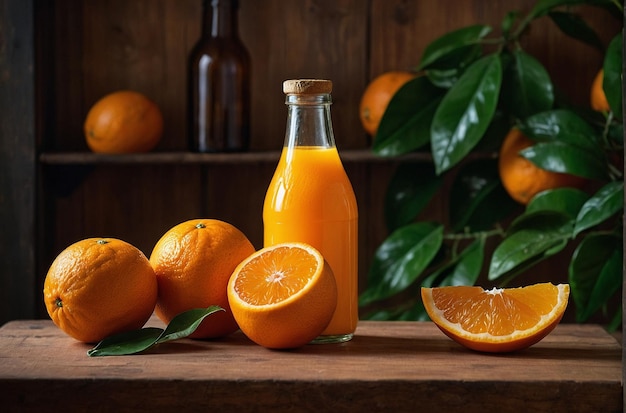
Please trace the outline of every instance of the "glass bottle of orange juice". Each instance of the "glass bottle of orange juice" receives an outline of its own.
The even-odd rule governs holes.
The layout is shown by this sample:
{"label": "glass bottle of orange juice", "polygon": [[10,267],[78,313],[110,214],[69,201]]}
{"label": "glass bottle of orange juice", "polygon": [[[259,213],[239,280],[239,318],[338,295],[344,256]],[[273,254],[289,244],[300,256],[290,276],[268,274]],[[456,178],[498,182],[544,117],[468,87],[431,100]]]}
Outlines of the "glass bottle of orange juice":
{"label": "glass bottle of orange juice", "polygon": [[263,212],[264,246],[296,241],[308,243],[318,249],[332,268],[338,286],[338,303],[332,320],[320,337],[315,342],[323,343],[344,342],[352,339],[358,320],[358,212],[353,189],[340,159],[335,143],[330,113],[332,82],[328,80],[301,80],[286,80],[283,85],[288,111],[285,140],[279,162],[266,194]]}

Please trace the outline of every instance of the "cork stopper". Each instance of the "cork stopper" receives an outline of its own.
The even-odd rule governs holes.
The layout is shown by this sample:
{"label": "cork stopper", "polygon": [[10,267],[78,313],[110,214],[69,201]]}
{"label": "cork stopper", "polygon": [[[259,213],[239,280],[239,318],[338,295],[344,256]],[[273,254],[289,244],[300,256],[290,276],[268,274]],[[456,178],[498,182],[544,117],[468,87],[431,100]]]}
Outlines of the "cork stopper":
{"label": "cork stopper", "polygon": [[286,94],[328,94],[332,92],[332,81],[320,79],[295,79],[293,80],[287,80],[283,82],[283,92]]}

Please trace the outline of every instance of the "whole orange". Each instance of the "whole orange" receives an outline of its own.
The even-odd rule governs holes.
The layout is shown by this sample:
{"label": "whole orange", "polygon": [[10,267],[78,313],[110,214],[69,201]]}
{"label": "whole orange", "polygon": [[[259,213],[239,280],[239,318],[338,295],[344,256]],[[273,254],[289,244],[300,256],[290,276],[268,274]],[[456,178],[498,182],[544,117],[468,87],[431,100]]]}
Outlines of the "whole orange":
{"label": "whole orange", "polygon": [[525,205],[538,193],[550,189],[565,187],[582,187],[587,182],[582,178],[567,174],[548,171],[540,168],[519,154],[520,151],[533,145],[533,141],[527,137],[518,128],[513,128],[506,136],[500,149],[498,166],[500,178],[504,187],[510,196],[518,202]]}
{"label": "whole orange", "polygon": [[593,110],[602,112],[606,112],[610,111],[610,107],[606,98],[603,88],[603,80],[604,74],[603,69],[600,69],[593,81],[592,84],[590,96],[590,103]]}
{"label": "whole orange", "polygon": [[153,313],[157,298],[157,282],[154,271],[145,255],[134,246],[119,239],[107,238],[90,238],[72,244],[60,253],[51,265],[45,279],[43,292],[44,300],[48,313],[55,324],[69,335],[83,342],[97,342],[113,334],[141,328]]}
{"label": "whole orange", "polygon": [[415,77],[414,73],[406,71],[390,71],[381,74],[372,80],[367,86],[361,98],[359,108],[359,117],[365,131],[373,137],[376,133],[379,125],[390,101],[396,92],[407,82]]}
{"label": "whole orange", "polygon": [[84,122],[84,132],[87,144],[93,152],[112,154],[148,152],[157,145],[163,135],[163,115],[157,104],[139,92],[125,90],[108,94],[96,102],[89,111]]}
{"label": "whole orange", "polygon": [[238,326],[231,313],[227,296],[227,287],[230,276],[239,263],[254,252],[255,248],[244,234],[231,224],[216,219],[193,219],[179,224],[167,231],[156,244],[150,256],[150,261],[155,271],[158,283],[159,293],[155,313],[164,323],[169,323],[171,319],[181,312],[195,308],[205,308],[215,304],[223,308],[226,312],[219,312],[206,319],[190,337],[195,338],[213,338],[227,335],[237,330]]}

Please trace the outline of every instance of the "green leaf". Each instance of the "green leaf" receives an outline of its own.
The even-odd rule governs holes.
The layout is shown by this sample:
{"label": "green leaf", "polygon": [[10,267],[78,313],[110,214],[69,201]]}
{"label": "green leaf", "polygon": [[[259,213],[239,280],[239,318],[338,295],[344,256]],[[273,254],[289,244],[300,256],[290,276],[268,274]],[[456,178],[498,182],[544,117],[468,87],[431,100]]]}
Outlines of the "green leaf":
{"label": "green leaf", "polygon": [[445,62],[460,49],[463,49],[468,46],[477,44],[483,38],[492,31],[492,27],[485,25],[475,25],[463,28],[447,33],[431,42],[425,49],[420,62],[419,69],[423,70],[442,62]]}
{"label": "green leaf", "polygon": [[608,173],[607,164],[595,154],[581,147],[558,141],[540,142],[533,145],[520,151],[520,155],[527,159],[542,169],[554,172],[564,173],[590,179],[597,179],[602,180],[608,178]]}
{"label": "green leaf", "polygon": [[577,216],[573,234],[575,236],[579,234],[583,231],[603,222],[616,214],[623,209],[624,190],[622,181],[615,181],[607,184],[603,187],[586,202],[581,208]]}
{"label": "green leaf", "polygon": [[415,305],[407,309],[406,307],[390,309],[384,309],[376,310],[365,315],[363,318],[368,320],[383,321],[429,321],[429,318],[421,300],[418,300]]}
{"label": "green leaf", "polygon": [[480,140],[487,129],[494,115],[497,104],[502,78],[502,68],[499,54],[493,54],[482,58],[471,65],[452,88],[448,91],[439,105],[433,119],[431,127],[431,147],[437,173],[440,174],[455,165],[466,156]]}
{"label": "green leaf", "polygon": [[[624,145],[624,125],[621,123],[613,123],[609,125],[608,133],[608,137],[611,142],[615,145],[620,146],[620,147]],[[620,155],[621,153],[623,151],[620,151]]]}
{"label": "green leaf", "polygon": [[603,89],[608,103],[612,111],[620,120],[622,116],[622,45],[623,41],[621,32],[613,38],[608,46],[603,65],[604,74],[603,85]]}
{"label": "green leaf", "polygon": [[[613,256],[620,252],[622,247],[621,237],[611,234],[589,234],[583,238],[572,255],[568,270],[568,274],[572,297],[576,305],[576,318],[578,322],[584,322],[602,305],[603,301],[601,291],[594,292],[598,283],[608,290],[606,295],[610,297],[613,292],[611,287],[606,287],[605,282],[613,277],[619,277],[618,284],[622,284],[621,261],[619,263],[619,268],[612,268],[613,264],[609,264]],[[617,272],[617,275],[609,276],[611,272]]]}
{"label": "green leaf", "polygon": [[461,168],[452,183],[449,206],[450,214],[450,224],[454,232],[459,232],[467,228],[472,231],[478,231],[490,228],[517,208],[517,203],[512,200],[502,185],[497,168],[497,159],[484,159],[468,163]]}
{"label": "green leaf", "polygon": [[396,156],[411,152],[427,144],[430,139],[430,125],[440,99],[443,94],[443,90],[437,88],[430,83],[426,77],[420,76],[407,82],[396,92],[390,101],[379,125],[372,149],[379,156]]}
{"label": "green leaf", "polygon": [[482,48],[478,45],[470,45],[455,50],[448,55],[445,60],[439,62],[434,66],[425,71],[426,75],[431,82],[438,87],[447,89],[453,86],[464,72],[467,67],[482,55]]}
{"label": "green leaf", "polygon": [[212,306],[205,309],[193,309],[182,313],[173,318],[165,330],[154,327],[148,327],[114,335],[107,337],[86,353],[91,357],[102,356],[115,356],[136,354],[147,350],[160,343],[186,337],[193,333],[201,322],[208,316],[218,311],[224,311],[220,306]]}
{"label": "green leaf", "polygon": [[604,52],[604,47],[601,40],[593,29],[578,15],[570,12],[552,11],[548,15],[561,31],[568,36],[585,43],[595,48],[601,52]]}
{"label": "green leaf", "polygon": [[570,6],[585,3],[589,0],[539,0],[531,10],[528,17],[536,18],[545,15],[553,9],[557,7],[564,6]]}
{"label": "green leaf", "polygon": [[529,214],[540,211],[553,211],[562,213],[573,219],[575,219],[584,203],[590,198],[585,192],[578,189],[564,187],[541,192],[531,199],[525,210],[525,214]]}
{"label": "green leaf", "polygon": [[506,66],[504,73],[504,80],[502,86],[503,91],[501,95],[502,102],[507,111],[518,118],[523,119],[535,113],[542,112],[550,109],[554,102],[554,97],[553,84],[547,71],[539,61],[519,48],[512,53],[512,62]]}
{"label": "green leaf", "polygon": [[607,331],[611,333],[615,333],[618,329],[622,327],[622,319],[623,315],[622,310],[621,308],[618,308],[614,316],[611,320],[606,326]]}
{"label": "green leaf", "polygon": [[501,24],[501,28],[503,35],[507,38],[513,26],[514,22],[518,19],[520,14],[519,11],[509,11],[505,16]]}
{"label": "green leaf", "polygon": [[623,252],[621,248],[613,251],[613,253],[602,267],[602,269],[591,293],[588,305],[581,317],[585,321],[589,319],[592,315],[608,302],[611,297],[622,287],[623,279],[622,265],[623,261]]}
{"label": "green leaf", "polygon": [[134,330],[127,332],[114,335],[106,338],[100,342],[93,348],[86,353],[91,357],[100,356],[114,356],[134,354],[144,351],[154,346],[164,330],[160,328],[148,327],[138,330]]}
{"label": "green leaf", "polygon": [[573,222],[567,215],[551,211],[542,211],[531,214],[525,214],[519,217],[509,229],[509,233],[503,241],[495,249],[491,259],[488,277],[489,280],[494,280],[530,262],[536,262],[560,252],[567,244],[572,232]]}
{"label": "green leaf", "polygon": [[392,231],[413,221],[437,192],[441,186],[443,182],[442,178],[435,175],[432,165],[422,162],[404,162],[399,164],[388,185],[385,197],[385,219],[388,230]]}
{"label": "green leaf", "polygon": [[218,306],[212,306],[205,309],[199,308],[189,310],[179,314],[172,319],[159,339],[157,343],[161,343],[186,337],[192,334],[206,317],[218,311],[225,311],[224,309]]}
{"label": "green leaf", "polygon": [[378,247],[368,274],[368,287],[359,298],[359,304],[364,305],[389,297],[405,289],[415,281],[436,255],[442,245],[443,237],[443,226],[436,223],[419,222],[401,228],[395,231]]}
{"label": "green leaf", "polygon": [[565,109],[557,109],[539,113],[528,117],[524,122],[519,125],[520,130],[528,137],[536,141],[558,141],[584,148],[595,155],[600,159],[603,159],[599,136],[595,129],[587,122],[582,118],[572,111]]}
{"label": "green leaf", "polygon": [[420,298],[415,305],[401,314],[397,318],[398,321],[429,321],[430,319],[425,309],[420,295]]}
{"label": "green leaf", "polygon": [[443,266],[428,276],[422,283],[423,287],[461,285],[474,285],[480,274],[483,265],[485,245],[485,237],[478,237],[458,254],[451,259]]}
{"label": "green leaf", "polygon": [[382,309],[368,313],[363,316],[363,319],[367,320],[376,321],[392,321],[397,319],[401,311],[396,310]]}
{"label": "green leaf", "polygon": [[485,239],[484,237],[479,237],[463,250],[453,272],[447,277],[443,281],[441,285],[474,285],[480,275],[484,261]]}

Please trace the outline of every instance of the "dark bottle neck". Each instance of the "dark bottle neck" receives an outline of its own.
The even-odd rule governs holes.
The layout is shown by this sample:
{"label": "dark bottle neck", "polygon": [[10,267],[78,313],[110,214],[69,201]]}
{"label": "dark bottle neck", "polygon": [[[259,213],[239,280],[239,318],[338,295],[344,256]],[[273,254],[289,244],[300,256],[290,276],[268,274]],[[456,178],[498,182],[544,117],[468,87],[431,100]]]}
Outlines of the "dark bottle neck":
{"label": "dark bottle neck", "polygon": [[318,94],[314,95],[300,94],[287,94],[285,102],[288,107],[288,114],[285,141],[284,145],[288,147],[294,147],[299,146],[331,148],[335,146],[330,110],[331,98],[329,94]]}
{"label": "dark bottle neck", "polygon": [[238,37],[238,0],[203,0],[203,37],[207,38],[211,37],[215,38]]}

